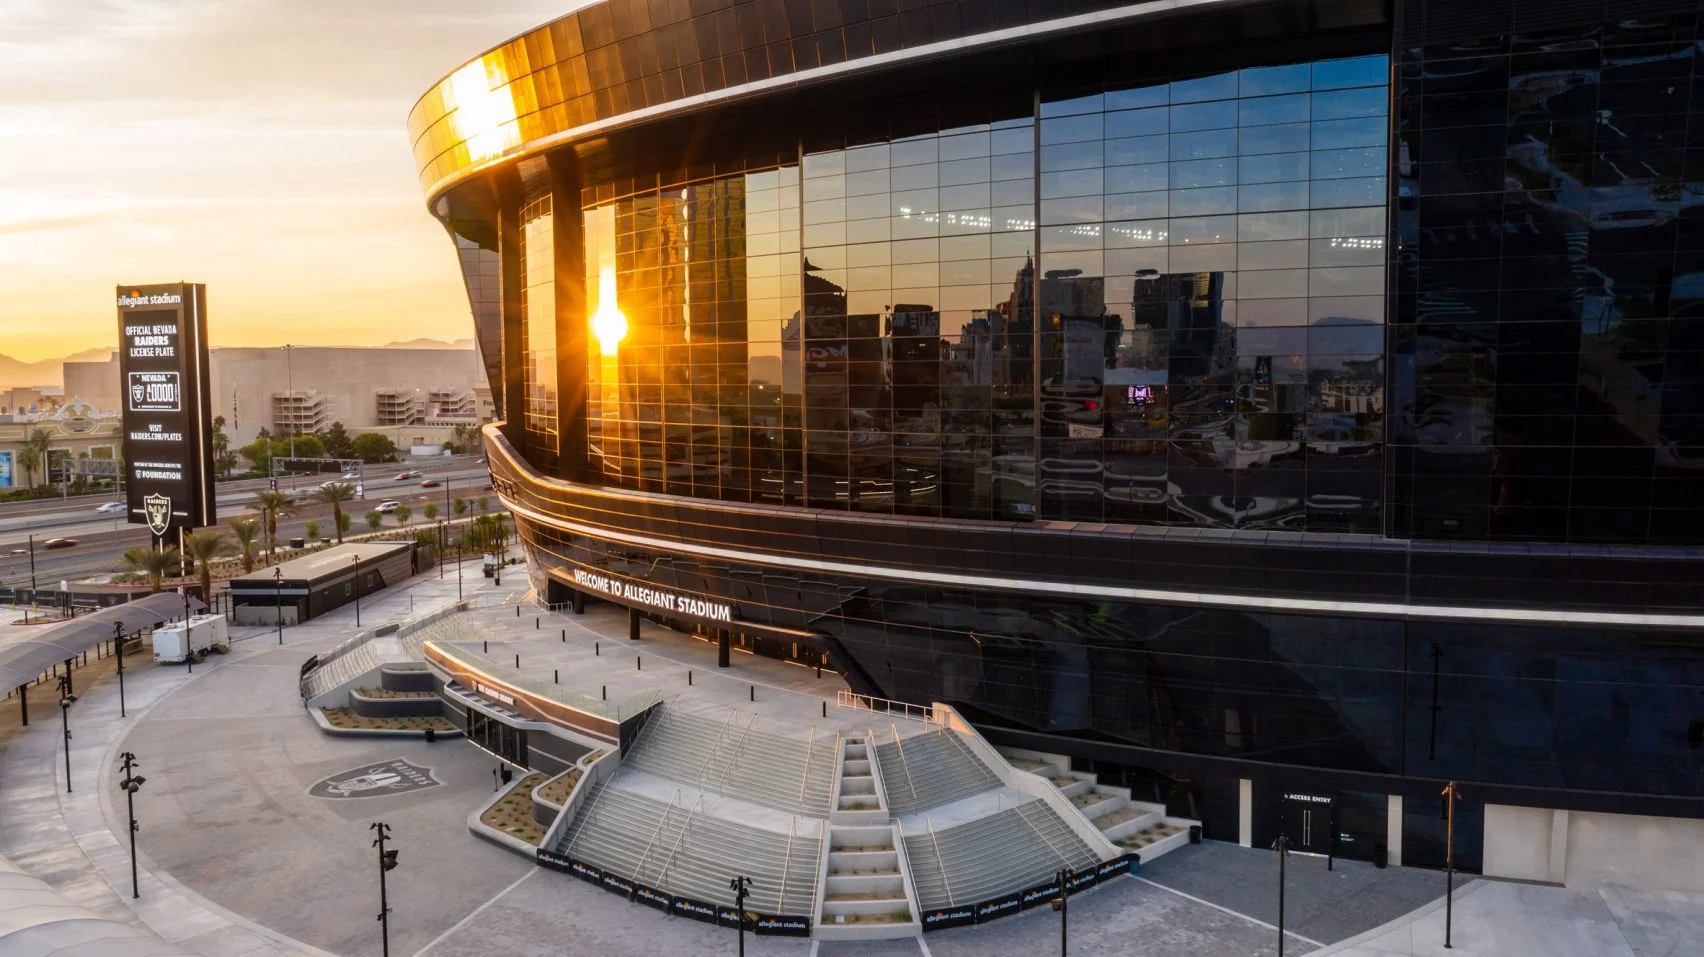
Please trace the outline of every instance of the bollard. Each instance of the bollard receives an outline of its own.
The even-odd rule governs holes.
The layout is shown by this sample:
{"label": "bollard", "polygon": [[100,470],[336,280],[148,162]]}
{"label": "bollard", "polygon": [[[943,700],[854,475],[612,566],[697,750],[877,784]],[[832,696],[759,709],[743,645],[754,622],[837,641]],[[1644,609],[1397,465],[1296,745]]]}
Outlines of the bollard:
{"label": "bollard", "polygon": [[521,616],[521,608],[518,604],[516,607],[516,616],[518,620]]}
{"label": "bollard", "polygon": [[642,659],[636,655],[636,671],[642,671]]}
{"label": "bollard", "polygon": [[594,656],[601,656],[600,646],[600,642],[594,642]]}
{"label": "bollard", "polygon": [[561,633],[561,640],[564,644],[566,641],[566,632],[564,628]]}
{"label": "bollard", "polygon": [[556,685],[560,683],[559,673],[559,669],[553,669],[553,680]]}
{"label": "bollard", "polygon": [[488,640],[482,640],[482,653],[488,653]]}
{"label": "bollard", "polygon": [[688,680],[689,686],[693,686],[693,673],[689,668],[688,675]]}
{"label": "bollard", "polygon": [[520,657],[518,653],[515,656],[515,666],[518,670],[520,667]]}
{"label": "bollard", "polygon": [[602,699],[607,701],[607,685],[601,686],[602,690]]}
{"label": "bollard", "polygon": [[825,718],[827,717],[827,706],[826,701],[821,702],[822,710],[822,717]]}
{"label": "bollard", "polygon": [[821,663],[820,665],[820,661],[816,666],[816,677],[819,681],[822,676]]}
{"label": "bollard", "polygon": [[750,700],[755,702],[755,685],[749,686],[750,696]]}
{"label": "bollard", "polygon": [[541,627],[540,622],[540,618],[535,616],[535,630],[540,630]]}

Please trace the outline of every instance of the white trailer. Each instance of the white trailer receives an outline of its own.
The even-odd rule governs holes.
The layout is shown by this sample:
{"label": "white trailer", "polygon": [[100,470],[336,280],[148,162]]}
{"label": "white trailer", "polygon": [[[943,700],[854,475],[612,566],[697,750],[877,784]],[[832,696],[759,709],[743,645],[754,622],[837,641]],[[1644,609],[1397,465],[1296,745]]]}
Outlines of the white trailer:
{"label": "white trailer", "polygon": [[224,615],[205,614],[192,616],[187,623],[180,622],[158,628],[153,631],[154,659],[160,663],[184,663],[192,654],[198,658],[209,651],[222,654],[229,650],[228,626]]}

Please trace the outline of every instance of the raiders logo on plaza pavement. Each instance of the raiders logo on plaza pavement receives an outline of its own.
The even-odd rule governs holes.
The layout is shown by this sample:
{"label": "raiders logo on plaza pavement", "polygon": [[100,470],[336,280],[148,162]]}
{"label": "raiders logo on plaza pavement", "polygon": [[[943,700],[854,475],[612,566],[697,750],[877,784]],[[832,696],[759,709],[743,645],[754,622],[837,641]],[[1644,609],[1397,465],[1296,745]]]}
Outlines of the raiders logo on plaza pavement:
{"label": "raiders logo on plaza pavement", "polygon": [[157,494],[149,494],[143,498],[147,527],[156,536],[163,536],[167,530],[170,520],[170,512],[171,500],[169,496]]}
{"label": "raiders logo on plaza pavement", "polygon": [[331,799],[338,799],[400,794],[434,787],[442,783],[434,778],[429,767],[415,765],[404,759],[394,759],[387,762],[365,765],[334,774],[318,781],[309,788],[310,796]]}

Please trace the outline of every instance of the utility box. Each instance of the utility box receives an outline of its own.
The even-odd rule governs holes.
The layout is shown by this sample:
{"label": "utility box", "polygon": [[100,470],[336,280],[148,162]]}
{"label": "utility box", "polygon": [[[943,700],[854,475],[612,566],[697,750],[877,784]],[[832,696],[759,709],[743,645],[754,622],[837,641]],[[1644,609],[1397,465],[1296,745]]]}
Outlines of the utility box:
{"label": "utility box", "polygon": [[199,655],[210,651],[223,654],[229,650],[228,626],[224,615],[197,615],[191,617],[186,624],[182,622],[158,628],[153,631],[154,659],[160,663],[182,663],[193,655]]}

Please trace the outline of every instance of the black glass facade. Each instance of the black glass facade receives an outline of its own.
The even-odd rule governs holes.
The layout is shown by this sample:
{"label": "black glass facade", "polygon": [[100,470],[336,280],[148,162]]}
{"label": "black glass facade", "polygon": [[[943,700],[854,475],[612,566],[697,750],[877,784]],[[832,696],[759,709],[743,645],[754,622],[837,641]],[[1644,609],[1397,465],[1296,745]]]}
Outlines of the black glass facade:
{"label": "black glass facade", "polygon": [[[1090,28],[1066,18],[1110,6],[947,3],[893,16],[894,43],[865,35],[874,7],[737,4],[699,18],[614,0],[524,37],[455,74],[416,108],[423,176],[461,251],[488,364],[510,405],[490,461],[547,591],[587,566],[733,602],[737,630],[826,649],[859,691],[913,701],[949,700],[994,734],[1097,762],[1097,771],[1168,776],[1226,837],[1239,780],[1332,788],[1368,822],[1381,795],[1431,796],[1452,778],[1505,802],[1704,817],[1704,344],[1704,48],[1693,4],[1639,0],[1639,10],[1464,2],[1210,4],[1159,20],[1125,8]],[[686,111],[684,25],[727,20],[746,53]],[[1438,850],[1441,822],[1422,799],[1407,812],[1419,858]],[[979,36],[1014,19],[1034,26],[1021,42],[979,47]],[[742,82],[846,62],[841,71],[759,89]],[[598,17],[628,29],[559,56]],[[854,70],[859,56],[916,49],[929,55]],[[842,41],[838,57],[799,58],[827,35]]]}

